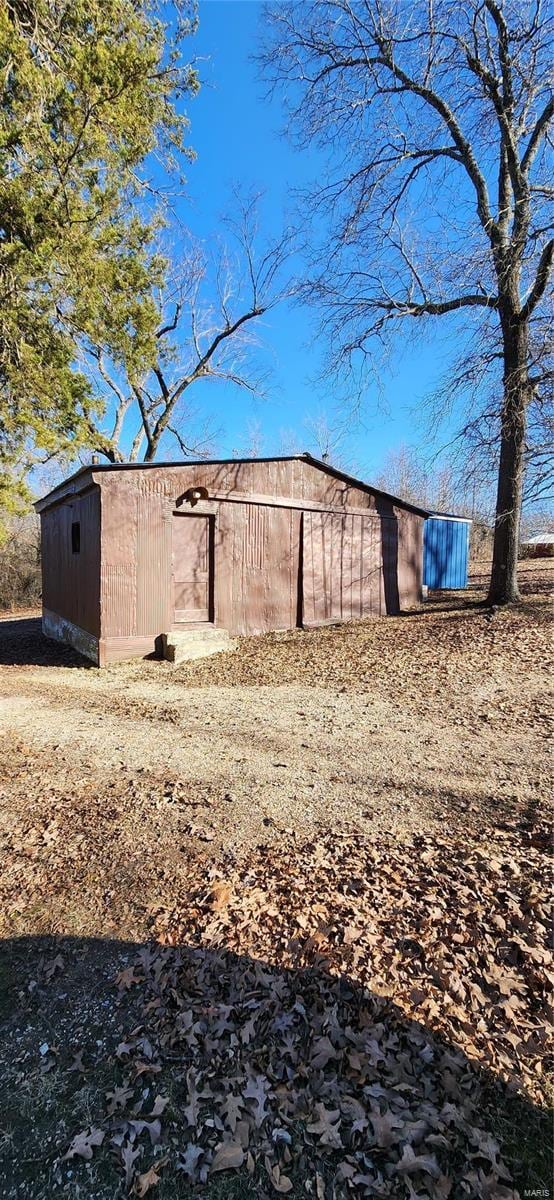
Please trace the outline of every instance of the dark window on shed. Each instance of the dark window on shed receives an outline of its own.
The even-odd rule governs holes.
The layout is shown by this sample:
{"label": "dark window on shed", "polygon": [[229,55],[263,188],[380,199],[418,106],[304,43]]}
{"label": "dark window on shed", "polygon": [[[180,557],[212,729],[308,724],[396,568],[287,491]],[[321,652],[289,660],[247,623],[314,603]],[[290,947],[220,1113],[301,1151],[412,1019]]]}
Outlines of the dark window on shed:
{"label": "dark window on shed", "polygon": [[71,537],[72,553],[76,554],[80,553],[80,522],[73,522],[71,526]]}

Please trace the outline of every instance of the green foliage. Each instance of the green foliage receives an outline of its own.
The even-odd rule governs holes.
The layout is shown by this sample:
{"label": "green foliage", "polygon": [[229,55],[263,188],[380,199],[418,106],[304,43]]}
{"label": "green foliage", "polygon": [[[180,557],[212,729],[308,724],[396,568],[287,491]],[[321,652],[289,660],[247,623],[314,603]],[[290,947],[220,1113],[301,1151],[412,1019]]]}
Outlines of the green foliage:
{"label": "green foliage", "polygon": [[[153,360],[157,314],[151,290],[163,277],[164,263],[152,246],[161,217],[145,200],[152,195],[144,167],[149,155],[157,155],[172,172],[188,154],[184,139],[189,122],[178,110],[178,102],[198,89],[196,73],[182,61],[182,39],[194,29],[194,22],[172,9],[147,0],[9,0],[0,7],[0,471],[5,476],[35,452],[44,457],[61,451],[71,456],[94,442],[91,424],[101,405],[78,361],[87,338],[104,347],[114,361],[138,370]],[[172,22],[169,48],[167,13]]]}
{"label": "green foliage", "polygon": [[0,462],[0,549],[7,539],[9,527],[12,518],[23,516],[28,513],[31,505],[31,493],[21,473],[3,468]]}

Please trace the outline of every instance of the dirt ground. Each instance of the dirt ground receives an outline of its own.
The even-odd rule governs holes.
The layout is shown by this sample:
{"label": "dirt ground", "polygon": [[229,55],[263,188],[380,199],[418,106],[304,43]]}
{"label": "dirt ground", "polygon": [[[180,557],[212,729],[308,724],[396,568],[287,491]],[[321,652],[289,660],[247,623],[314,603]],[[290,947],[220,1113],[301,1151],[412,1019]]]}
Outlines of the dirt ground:
{"label": "dirt ground", "polygon": [[[526,1160],[496,1171],[494,1184],[449,1174],[421,1176],[394,1157],[374,1189],[354,1155],[332,1176],[299,1157],[289,1185],[279,1186],[287,1161],[253,1148],[243,1184],[225,1171],[205,1190],[210,1167],[164,1181],[140,1183],[143,1160],[91,1175],[97,1155],[77,1152],[62,1171],[61,1158],[80,1128],[104,1128],[92,1099],[78,1118],[52,1084],[59,1063],[44,1071],[61,1036],[74,1053],[101,1029],[98,1043],[119,1038],[129,1025],[127,987],[112,1006],[113,970],[129,963],[145,943],[211,945],[288,971],[299,964],[275,948],[281,909],[267,929],[261,916],[238,911],[212,929],[214,904],[205,900],[214,881],[239,896],[246,885],[274,895],[289,870],[297,917],[305,889],[307,910],[314,912],[313,883],[323,854],[327,873],[317,884],[326,929],[337,906],[337,846],[348,846],[362,876],[372,854],[404,881],[399,896],[421,895],[421,914],[430,903],[414,858],[442,846],[441,877],[448,875],[449,846],[458,865],[448,904],[482,889],[494,909],[499,881],[488,870],[488,853],[534,881],[521,910],[537,919],[550,783],[548,748],[552,638],[549,590],[554,580],[553,560],[522,563],[523,606],[494,613],[484,607],[485,565],[475,573],[468,593],[436,595],[419,610],[397,618],[239,640],[238,651],[178,667],[152,660],[96,669],[72,652],[45,641],[32,614],[0,620],[0,833],[3,867],[0,883],[0,926],[11,964],[5,985],[6,1030],[20,1048],[16,1072],[11,1062],[10,1093],[34,1079],[14,1128],[8,1115],[5,1151],[28,1165],[0,1173],[0,1195],[14,1197],[144,1195],[263,1196],[281,1191],[321,1198],[347,1195],[512,1197],[512,1181],[543,1186],[545,1175]],[[486,1045],[504,1035],[486,1015],[499,996],[477,1009],[471,1036],[435,1003],[436,1013],[416,1011],[396,973],[394,944],[379,966],[379,994],[390,995],[406,1020],[418,1019],[497,1077],[517,1082],[537,1116],[546,1096],[539,1079],[538,1011],[524,1013],[535,1038],[527,1067],[507,1060],[518,1053],[514,1033],[504,1048],[506,1063],[486,1055]],[[347,918],[362,928],[384,901],[376,893]],[[414,924],[400,928],[398,895],[386,921],[406,939]],[[320,965],[336,977],[346,966],[333,950]],[[504,1109],[493,1130],[506,1126],[505,1160],[510,1161],[510,1118]],[[41,1113],[39,1149],[28,1130],[28,1114]],[[349,977],[366,987],[368,980],[349,959]],[[75,1007],[73,1019],[63,1015],[63,987]],[[491,1156],[474,1168],[492,1179]],[[256,1170],[260,1154],[266,1164],[263,1185]],[[102,1091],[96,1064],[91,1096]],[[327,1157],[339,1148],[322,1135]],[[156,1163],[167,1150],[165,1143],[153,1151]],[[504,922],[507,900],[495,914]],[[537,949],[533,968],[545,964]]]}

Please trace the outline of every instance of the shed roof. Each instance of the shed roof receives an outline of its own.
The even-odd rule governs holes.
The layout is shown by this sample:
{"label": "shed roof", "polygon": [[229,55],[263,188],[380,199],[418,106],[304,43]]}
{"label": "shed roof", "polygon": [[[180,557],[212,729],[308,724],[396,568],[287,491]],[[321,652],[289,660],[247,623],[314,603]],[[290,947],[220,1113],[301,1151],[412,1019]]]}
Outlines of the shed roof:
{"label": "shed roof", "polygon": [[[425,517],[431,515],[428,510],[386,492],[354,477],[327,462],[318,459],[307,452],[301,454],[263,457],[184,460],[168,462],[130,463],[110,463],[84,466],[44,496],[35,502],[35,511],[40,512],[62,498],[66,492],[71,493],[81,490],[77,483],[82,477],[103,472],[157,469],[205,465],[218,465],[260,462],[306,461],[316,468],[348,484],[370,494],[380,496],[396,505]],[[81,482],[86,486],[84,477]]]}
{"label": "shed roof", "polygon": [[554,544],[554,532],[545,532],[531,537],[522,539],[522,545]]}
{"label": "shed roof", "polygon": [[435,519],[450,520],[458,521],[468,523],[473,523],[473,518],[457,514],[433,510],[428,513],[428,516]]}

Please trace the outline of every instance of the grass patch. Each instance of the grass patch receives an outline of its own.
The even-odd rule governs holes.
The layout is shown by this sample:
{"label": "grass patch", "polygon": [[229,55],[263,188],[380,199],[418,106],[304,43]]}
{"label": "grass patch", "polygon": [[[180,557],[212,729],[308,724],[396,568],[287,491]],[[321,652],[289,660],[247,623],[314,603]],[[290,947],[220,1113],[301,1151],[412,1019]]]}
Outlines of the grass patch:
{"label": "grass patch", "polygon": [[484,1110],[488,1126],[502,1148],[502,1155],[513,1176],[514,1185],[522,1195],[534,1195],[538,1197],[550,1197],[552,1193],[553,1165],[553,1132],[554,1108],[541,1108],[531,1104],[521,1094],[509,1092],[492,1085],[484,1097]]}

